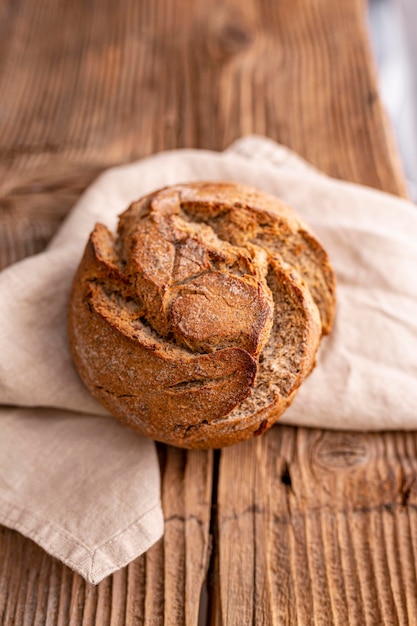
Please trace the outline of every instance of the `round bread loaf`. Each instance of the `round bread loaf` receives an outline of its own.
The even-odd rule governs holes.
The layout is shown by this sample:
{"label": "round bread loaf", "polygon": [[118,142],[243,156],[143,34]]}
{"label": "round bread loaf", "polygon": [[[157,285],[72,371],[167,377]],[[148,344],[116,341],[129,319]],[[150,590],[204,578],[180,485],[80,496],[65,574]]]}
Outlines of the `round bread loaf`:
{"label": "round bread loaf", "polygon": [[335,306],[335,280],[326,252],[295,213],[275,198],[255,189],[231,183],[200,182],[163,188],[135,202],[120,217],[117,236],[98,223],[88,242],[74,281],[69,310],[69,339],[75,365],[87,388],[119,420],[143,434],[172,445],[189,448],[219,448],[262,433],[274,423],[292,401],[300,385],[313,368],[320,337],[331,330]]}

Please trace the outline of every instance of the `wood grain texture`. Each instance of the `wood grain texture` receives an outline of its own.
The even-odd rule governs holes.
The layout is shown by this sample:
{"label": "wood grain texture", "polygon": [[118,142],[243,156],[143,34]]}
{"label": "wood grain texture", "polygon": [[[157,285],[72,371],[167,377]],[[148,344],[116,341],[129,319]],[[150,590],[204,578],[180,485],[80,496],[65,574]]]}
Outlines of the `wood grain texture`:
{"label": "wood grain texture", "polygon": [[[216,588],[220,607],[214,623],[219,624],[374,624],[414,624],[417,617],[416,579],[417,517],[417,462],[415,433],[367,434],[298,429],[280,426],[258,438],[222,452],[218,488],[218,531],[219,559],[216,575],[220,581]],[[236,477],[236,467],[245,469]],[[235,476],[232,487],[230,476]]]}
{"label": "wood grain texture", "polygon": [[[221,149],[245,133],[262,133],[281,141],[330,174],[404,196],[404,182],[385,116],[379,101],[364,21],[362,0],[179,0],[135,1],[85,0],[2,0],[0,8],[0,268],[43,248],[80,194],[102,169],[165,149],[187,147]],[[94,588],[19,534],[3,528],[0,534],[0,624],[22,626],[197,624],[202,585],[209,566],[208,622],[212,624],[359,624],[417,624],[417,587],[415,561],[417,547],[416,440],[415,433],[373,434],[335,433],[277,426],[260,438],[217,453],[187,452],[160,447],[166,536],[146,554]]]}
{"label": "wood grain texture", "polygon": [[404,184],[383,111],[379,103],[364,24],[362,0],[280,0],[215,0],[209,3],[204,0],[157,0],[153,2],[126,0],[59,1],[2,0],[0,29],[4,34],[0,47],[1,112],[0,125],[0,207],[3,232],[1,263],[4,267],[6,258],[15,260],[43,248],[83,188],[104,168],[169,148],[198,147],[221,149],[245,133],[261,133],[283,142],[329,174],[404,195]]}

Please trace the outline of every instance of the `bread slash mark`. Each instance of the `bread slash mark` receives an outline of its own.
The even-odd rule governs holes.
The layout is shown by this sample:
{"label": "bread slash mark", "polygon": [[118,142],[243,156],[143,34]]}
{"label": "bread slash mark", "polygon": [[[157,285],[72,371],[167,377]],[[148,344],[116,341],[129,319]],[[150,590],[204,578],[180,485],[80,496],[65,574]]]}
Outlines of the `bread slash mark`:
{"label": "bread slash mark", "polygon": [[209,388],[223,383],[232,379],[235,374],[234,371],[231,375],[224,377],[213,378],[203,379],[196,379],[192,380],[184,381],[165,387],[166,391],[174,393],[181,393],[185,391],[191,391],[198,390],[204,388]]}

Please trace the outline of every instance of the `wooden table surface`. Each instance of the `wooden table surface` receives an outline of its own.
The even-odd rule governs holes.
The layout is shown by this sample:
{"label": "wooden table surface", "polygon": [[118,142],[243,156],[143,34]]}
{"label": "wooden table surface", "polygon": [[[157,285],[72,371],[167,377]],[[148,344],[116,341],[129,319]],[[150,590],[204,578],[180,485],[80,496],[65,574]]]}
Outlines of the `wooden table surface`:
{"label": "wooden table surface", "polygon": [[[405,195],[404,178],[379,99],[361,0],[36,0],[1,0],[0,7],[0,262],[3,266],[42,249],[83,189],[102,169],[165,149],[187,146],[220,149],[245,133],[262,133],[284,143],[333,176]],[[15,531],[0,529],[0,622],[7,625],[118,625],[198,624],[231,625],[331,624],[344,625],[417,624],[417,433],[352,433],[277,426],[261,437],[219,452],[184,451],[160,446],[165,535],[150,551],[94,588]]]}

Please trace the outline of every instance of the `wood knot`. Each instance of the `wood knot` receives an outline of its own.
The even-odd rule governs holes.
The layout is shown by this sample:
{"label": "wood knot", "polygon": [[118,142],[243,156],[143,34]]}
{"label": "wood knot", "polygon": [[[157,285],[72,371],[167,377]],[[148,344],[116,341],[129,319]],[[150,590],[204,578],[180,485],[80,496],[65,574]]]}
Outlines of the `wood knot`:
{"label": "wood knot", "polygon": [[348,469],[361,464],[368,460],[368,450],[362,434],[344,433],[331,432],[324,435],[315,446],[314,455],[316,461],[324,468],[333,470],[342,469]]}
{"label": "wood knot", "polygon": [[249,26],[244,18],[239,14],[235,14],[231,15],[228,11],[222,11],[217,14],[209,27],[208,37],[208,43],[209,53],[217,60],[224,61],[243,52],[250,47],[254,39],[254,34],[253,29]]}
{"label": "wood knot", "polygon": [[253,37],[249,29],[241,24],[231,23],[227,23],[223,25],[218,34],[218,43],[225,53],[231,55],[237,54],[247,48],[252,43]]}

